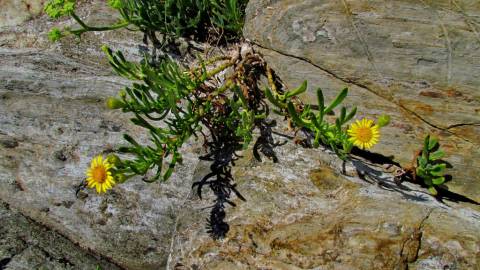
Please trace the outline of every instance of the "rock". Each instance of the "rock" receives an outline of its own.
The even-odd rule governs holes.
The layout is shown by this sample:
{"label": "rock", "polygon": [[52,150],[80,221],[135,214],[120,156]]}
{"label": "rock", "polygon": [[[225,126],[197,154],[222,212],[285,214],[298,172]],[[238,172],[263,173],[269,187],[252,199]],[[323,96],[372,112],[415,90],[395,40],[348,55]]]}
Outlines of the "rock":
{"label": "rock", "polygon": [[[354,162],[345,164],[347,170],[357,167],[363,170],[367,176],[364,181],[354,177],[346,177],[341,174],[342,165],[333,153],[320,149],[302,149],[291,143],[276,149],[280,163],[265,162],[259,163],[246,151],[243,158],[237,165],[234,176],[238,183],[237,188],[248,201],[235,200],[237,207],[228,209],[227,216],[231,231],[224,240],[215,242],[202,233],[202,224],[186,222],[177,229],[174,249],[169,269],[443,269],[447,267],[458,269],[476,269],[480,264],[478,253],[480,246],[480,212],[454,203],[441,204],[417,186],[409,184],[401,188],[394,184],[393,177],[378,167],[360,167]],[[194,207],[195,201],[189,203]]]}
{"label": "rock", "polygon": [[[244,151],[233,170],[238,189],[248,201],[234,200],[238,207],[227,209],[227,218],[231,229],[225,240],[213,241],[206,232],[205,223],[212,197],[207,191],[201,201],[193,195],[190,186],[208,172],[209,164],[198,160],[202,142],[189,142],[184,149],[183,165],[177,167],[171,179],[165,183],[145,184],[138,178],[116,187],[105,195],[98,195],[92,190],[79,188],[90,160],[95,155],[123,145],[122,133],[129,133],[145,142],[147,138],[145,131],[129,123],[129,116],[105,109],[104,100],[130,83],[113,74],[99,48],[105,43],[123,51],[128,59],[140,59],[141,34],[124,31],[86,34],[80,42],[68,37],[56,45],[47,41],[47,32],[53,26],[74,25],[68,18],[53,23],[43,15],[31,21],[10,27],[2,26],[0,34],[0,186],[0,268],[29,269],[43,266],[49,269],[94,269],[98,265],[108,269],[304,269],[310,268],[357,269],[431,269],[447,267],[462,269],[478,268],[480,209],[470,203],[438,202],[416,185],[407,183],[399,187],[393,181],[392,170],[358,160],[352,160],[344,164],[332,153],[325,149],[304,149],[291,142],[277,148],[279,163],[256,161],[250,150]],[[391,102],[379,102],[380,98],[363,86],[352,84],[352,96],[365,96],[369,99],[358,106],[369,115],[377,115],[386,111],[392,114],[395,123],[384,130],[385,137],[397,143],[374,149],[406,162],[421,140],[420,134],[437,130]],[[280,54],[269,49],[261,49],[268,61],[289,85],[295,85],[305,78],[310,81],[310,87],[326,85],[326,96],[331,99],[345,83],[331,74],[301,59]],[[456,166],[463,161],[474,163],[478,153],[474,148],[469,156],[462,151],[455,156],[453,149],[463,149],[475,143],[440,134],[444,144],[451,143],[450,158],[454,157]],[[111,13],[100,1],[89,1],[79,7],[80,16],[90,13],[91,18],[100,22]],[[314,42],[329,33],[321,31],[314,37],[297,21],[295,30],[305,36],[305,42]],[[282,60],[303,73],[297,81],[292,70],[283,69]],[[284,122],[278,121],[277,132],[286,134]],[[252,0],[248,9],[250,18],[252,8],[260,4]],[[289,1],[292,7],[299,6],[299,1]],[[405,136],[416,142],[405,144]],[[284,137],[276,136],[275,140],[284,141]]]}
{"label": "rock", "polygon": [[429,134],[436,136],[447,153],[447,159],[454,167],[448,172],[453,175],[453,181],[448,183],[450,189],[480,201],[480,114],[480,66],[477,61],[480,57],[479,20],[480,8],[478,1],[468,0],[451,2],[446,0],[434,1],[396,1],[386,3],[382,1],[328,1],[318,0],[296,1],[283,0],[277,1],[265,1],[251,0],[247,8],[247,15],[244,36],[257,45],[272,67],[289,87],[296,87],[304,80],[308,80],[310,92],[303,97],[306,102],[314,103],[314,90],[320,86],[329,100],[346,85],[350,90],[346,105],[359,107],[359,117],[376,117],[385,112],[392,116],[391,125],[383,130],[381,143],[372,150],[393,157],[403,165],[410,164],[414,151],[421,148],[424,135]]}
{"label": "rock", "polygon": [[81,269],[90,270],[99,265],[102,269],[121,269],[105,259],[98,259],[98,254],[94,254],[84,250],[77,246],[61,235],[43,226],[13,210],[9,209],[8,205],[0,204],[0,235],[2,236],[0,242],[0,265],[1,269],[32,269],[33,265],[39,269]]}
{"label": "rock", "polygon": [[[51,26],[73,25],[72,21],[67,18],[54,23],[43,15],[33,21],[16,26],[1,28],[0,41],[0,200],[23,215],[53,231],[75,247],[78,254],[92,253],[113,263],[111,269],[158,269],[165,266],[169,253],[171,237],[175,227],[177,207],[181,207],[190,192],[193,171],[187,168],[196,168],[197,156],[186,149],[183,166],[179,166],[170,181],[164,184],[145,184],[139,178],[118,187],[104,196],[96,194],[93,190],[81,190],[76,197],[77,190],[85,177],[85,171],[92,157],[124,144],[122,133],[129,133],[143,141],[147,140],[145,131],[129,123],[129,116],[106,109],[105,100],[108,96],[115,96],[121,88],[131,83],[113,74],[100,48],[106,42],[114,49],[121,49],[129,59],[142,59],[137,47],[142,41],[142,34],[125,31],[102,33],[90,33],[83,36],[80,42],[71,36],[54,45],[48,41],[47,34]],[[15,269],[32,269],[43,263],[47,269],[60,269],[56,262],[46,263],[43,250],[33,246],[17,257],[5,256],[0,259],[11,258],[7,265]],[[80,16],[90,11],[92,18],[100,19],[109,14],[107,9],[95,7],[105,6],[104,1],[89,2],[79,7]],[[95,269],[97,260],[85,258],[76,269]],[[52,251],[62,254],[63,244],[50,246]],[[18,231],[10,231],[1,233],[1,238]],[[189,147],[190,151],[195,151],[196,147]]]}
{"label": "rock", "polygon": [[[359,107],[359,116],[377,117],[385,112],[392,116],[392,124],[382,130],[382,142],[371,151],[392,157],[404,165],[410,164],[414,151],[419,149],[426,134],[438,136],[454,168],[449,171],[455,178],[448,185],[450,189],[479,202],[480,172],[480,158],[478,132],[479,122],[479,65],[474,61],[480,57],[477,25],[480,6],[474,1],[439,1],[431,2],[393,1],[327,1],[317,0],[297,1],[289,0],[267,1],[251,0],[248,5],[244,34],[265,57],[270,65],[291,89],[305,80],[309,81],[309,91],[302,98],[307,103],[315,103],[314,90],[320,86],[329,101],[346,85],[351,89],[346,105]],[[324,149],[302,149],[290,143],[278,148],[279,164],[256,162],[247,151],[242,161],[237,163],[234,176],[239,183],[237,187],[247,200],[228,210],[227,217],[232,230],[223,241],[217,242],[199,234],[202,225],[186,225],[178,227],[170,269],[474,269],[479,268],[480,218],[478,203],[438,202],[416,185],[405,183],[399,186],[393,180],[392,169],[355,159],[343,164],[333,155]],[[282,126],[277,132],[285,132]]]}
{"label": "rock", "polygon": [[5,0],[0,3],[0,27],[17,25],[22,23],[39,15],[42,11],[45,0]]}

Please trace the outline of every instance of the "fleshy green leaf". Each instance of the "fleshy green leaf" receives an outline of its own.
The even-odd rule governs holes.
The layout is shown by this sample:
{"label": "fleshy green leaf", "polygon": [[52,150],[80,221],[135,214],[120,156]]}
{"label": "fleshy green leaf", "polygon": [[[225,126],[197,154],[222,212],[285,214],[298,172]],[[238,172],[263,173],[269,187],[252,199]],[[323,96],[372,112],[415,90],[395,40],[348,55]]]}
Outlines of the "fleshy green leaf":
{"label": "fleshy green leaf", "polygon": [[344,124],[345,123],[351,120],[355,115],[357,111],[357,107],[354,107],[349,113],[344,120]]}
{"label": "fleshy green leaf", "polygon": [[379,127],[381,128],[388,125],[390,122],[390,117],[391,116],[387,115],[384,114],[379,117],[377,122]]}
{"label": "fleshy green leaf", "polygon": [[438,177],[433,179],[432,182],[435,185],[442,185],[445,181],[445,177],[441,176],[443,177]]}
{"label": "fleshy green leaf", "polygon": [[427,158],[426,160],[423,156],[419,156],[417,160],[418,160],[418,163],[420,167],[426,167],[427,163]]}
{"label": "fleshy green leaf", "polygon": [[328,114],[330,112],[336,107],[344,100],[348,93],[348,88],[344,88],[338,95],[332,103],[324,110],[324,114]]}
{"label": "fleshy green leaf", "polygon": [[433,138],[430,138],[428,145],[428,150],[430,151],[434,149],[438,144],[438,139],[431,137]]}
{"label": "fleshy green leaf", "polygon": [[419,176],[423,178],[427,176],[425,175],[427,175],[425,171],[422,167],[418,167],[416,170],[417,177],[418,176]]}
{"label": "fleshy green leaf", "polygon": [[430,153],[429,158],[429,160],[433,161],[438,160],[444,157],[445,156],[445,152],[441,150],[438,150],[432,153]]}
{"label": "fleshy green leaf", "polygon": [[299,87],[291,91],[289,91],[285,93],[285,97],[288,98],[299,95],[307,90],[307,81],[304,81]]}
{"label": "fleshy green leaf", "polygon": [[436,164],[431,167],[430,172],[433,173],[435,172],[438,173],[442,172],[445,168],[446,170],[446,164],[444,163],[440,163],[442,164]]}

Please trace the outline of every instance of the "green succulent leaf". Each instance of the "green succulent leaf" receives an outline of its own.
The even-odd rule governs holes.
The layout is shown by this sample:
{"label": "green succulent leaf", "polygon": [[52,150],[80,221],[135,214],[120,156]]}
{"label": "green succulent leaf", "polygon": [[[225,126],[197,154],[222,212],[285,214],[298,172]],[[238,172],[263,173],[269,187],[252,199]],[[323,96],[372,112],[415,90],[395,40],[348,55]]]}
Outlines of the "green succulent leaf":
{"label": "green succulent leaf", "polygon": [[294,104],[292,102],[288,102],[288,106],[287,104],[289,114],[296,125],[300,127],[306,127],[310,125],[311,123],[311,121],[305,120],[300,118],[300,117],[296,111]]}
{"label": "green succulent leaf", "polygon": [[424,145],[422,151],[422,157],[426,159],[427,161],[428,159],[429,152],[428,148],[430,140],[430,135],[427,135],[424,140]]}
{"label": "green succulent leaf", "polygon": [[338,117],[339,123],[341,123],[342,124],[346,122],[345,120],[346,116],[346,108],[344,107],[342,107],[339,118]]}
{"label": "green succulent leaf", "polygon": [[381,128],[388,125],[390,122],[390,117],[391,116],[387,115],[384,114],[380,116],[377,121],[378,126]]}
{"label": "green succulent leaf", "polygon": [[432,153],[430,153],[429,158],[429,160],[433,161],[442,159],[445,155],[445,152],[441,150],[438,150]]}
{"label": "green succulent leaf", "polygon": [[287,108],[287,104],[286,104],[273,96],[273,94],[269,88],[267,86],[264,90],[265,95],[270,102],[277,107],[281,109],[285,109]]}
{"label": "green succulent leaf", "polygon": [[438,174],[444,172],[442,171],[446,169],[446,164],[442,163],[440,164],[436,164],[430,167],[432,168],[429,169],[430,173],[436,173]]}
{"label": "green succulent leaf", "polygon": [[325,110],[324,99],[323,93],[321,89],[322,88],[318,88],[316,92],[317,94],[317,100],[319,108],[319,111],[323,114]]}
{"label": "green succulent leaf", "polygon": [[443,177],[439,177],[433,178],[432,183],[435,185],[442,185],[445,181],[445,177],[441,176]]}
{"label": "green succulent leaf", "polygon": [[286,92],[285,95],[285,96],[287,99],[300,94],[304,93],[307,89],[307,81],[304,81],[299,87],[291,91]]}
{"label": "green succulent leaf", "polygon": [[425,178],[427,177],[427,173],[424,168],[420,167],[417,167],[416,170],[416,175],[420,177]]}
{"label": "green succulent leaf", "polygon": [[426,166],[428,162],[428,160],[422,156],[419,156],[417,160],[418,160],[418,165],[423,168],[426,167]]}
{"label": "green succulent leaf", "polygon": [[436,196],[438,195],[438,192],[435,187],[431,186],[427,188],[429,189],[428,190],[431,195]]}
{"label": "green succulent leaf", "polygon": [[432,137],[432,139],[431,137],[428,143],[428,150],[430,151],[434,149],[434,148],[438,146],[438,139]]}
{"label": "green succulent leaf", "polygon": [[107,2],[109,6],[115,9],[120,9],[124,7],[123,2],[122,4],[122,0],[108,0]]}
{"label": "green succulent leaf", "polygon": [[123,136],[125,140],[131,144],[136,147],[140,147],[140,145],[129,135],[128,134],[124,134]]}
{"label": "green succulent leaf", "polygon": [[348,88],[344,88],[330,105],[324,110],[324,114],[328,114],[329,113],[342,102],[346,97],[348,93]]}
{"label": "green succulent leaf", "polygon": [[354,107],[345,118],[344,120],[344,124],[345,123],[351,120],[355,116],[357,111],[357,107]]}

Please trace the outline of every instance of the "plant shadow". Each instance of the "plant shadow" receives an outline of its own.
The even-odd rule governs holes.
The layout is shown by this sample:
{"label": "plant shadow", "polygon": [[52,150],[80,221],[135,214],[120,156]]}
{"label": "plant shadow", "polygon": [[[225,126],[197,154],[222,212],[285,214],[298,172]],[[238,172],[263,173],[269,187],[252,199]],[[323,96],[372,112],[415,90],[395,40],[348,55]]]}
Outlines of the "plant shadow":
{"label": "plant shadow", "polygon": [[[360,179],[372,184],[375,183],[383,189],[400,193],[403,196],[407,199],[422,202],[428,201],[429,199],[420,195],[418,190],[414,190],[399,182],[395,181],[394,176],[389,175],[368,165],[362,159],[354,158],[351,161]],[[480,203],[464,195],[450,191],[446,185],[443,185],[438,188],[438,195],[433,197],[438,201],[443,204],[447,201],[458,203],[464,202],[476,205],[480,205]],[[360,157],[377,165],[386,165],[384,164],[395,166],[401,168],[400,163],[394,162],[392,157],[389,157],[356,148],[351,151],[353,155]],[[417,182],[409,181],[410,183],[418,185],[423,188],[427,188],[425,184]],[[452,175],[446,175],[446,183],[452,180]],[[448,168],[453,168],[452,164],[445,161]],[[423,195],[428,196],[432,196],[425,192]],[[414,191],[418,194],[410,194]]]}

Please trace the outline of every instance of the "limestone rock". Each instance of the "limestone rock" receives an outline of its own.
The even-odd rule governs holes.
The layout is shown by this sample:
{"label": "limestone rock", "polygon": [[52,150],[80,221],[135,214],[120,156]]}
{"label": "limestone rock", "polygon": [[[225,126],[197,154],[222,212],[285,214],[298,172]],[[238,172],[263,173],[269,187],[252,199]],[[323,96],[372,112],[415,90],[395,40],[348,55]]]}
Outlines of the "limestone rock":
{"label": "limestone rock", "polygon": [[[140,59],[139,46],[143,35],[126,31],[87,34],[79,41],[71,36],[54,45],[47,40],[47,33],[52,26],[73,25],[68,17],[54,23],[44,16],[35,20],[16,26],[0,28],[0,200],[30,219],[52,230],[73,243],[79,252],[93,251],[95,255],[112,262],[111,270],[117,267],[127,269],[158,269],[165,266],[176,221],[175,211],[187,198],[190,191],[192,172],[187,168],[194,168],[197,161],[194,146],[184,155],[184,165],[178,167],[175,174],[168,183],[147,185],[138,178],[103,196],[97,194],[91,190],[83,190],[76,196],[77,189],[85,177],[85,171],[92,157],[124,144],[122,134],[129,133],[145,142],[146,136],[143,130],[130,124],[129,117],[106,108],[105,99],[109,96],[115,96],[121,88],[131,83],[113,74],[100,48],[106,42],[114,49],[121,49],[129,59]],[[40,251],[33,246],[22,258],[13,259],[5,266],[14,269],[32,269],[43,260]],[[108,10],[94,7],[106,6],[102,0],[78,7],[81,17],[87,12],[94,18],[108,17]],[[88,269],[95,269],[95,260],[84,260]],[[55,269],[55,265],[46,264],[47,269]],[[12,256],[2,255],[1,260]],[[29,258],[35,261],[28,265]]]}
{"label": "limestone rock", "polygon": [[0,242],[0,266],[3,269],[23,269],[27,270],[36,267],[36,269],[80,269],[91,270],[98,265],[103,269],[120,269],[108,261],[96,259],[96,255],[80,249],[67,239],[54,231],[41,225],[10,209],[8,205],[0,204],[0,235],[2,236]]}
{"label": "limestone rock", "polygon": [[260,47],[267,60],[289,87],[295,87],[305,80],[309,81],[310,91],[304,97],[306,101],[314,103],[314,90],[320,86],[329,99],[347,85],[351,89],[346,103],[359,107],[360,116],[376,117],[385,112],[392,116],[392,124],[383,131],[381,143],[372,150],[393,157],[404,165],[410,163],[414,152],[421,147],[424,136],[429,133],[438,137],[447,154],[447,159],[454,167],[449,171],[455,179],[447,185],[453,190],[466,195],[476,200],[480,200],[480,93],[480,54],[479,21],[480,7],[478,1],[471,0],[455,1],[387,1],[345,0],[339,1],[317,0],[296,1],[292,0],[266,1],[253,0],[248,4],[246,23],[244,30],[245,37]]}
{"label": "limestone rock", "polygon": [[46,1],[44,0],[3,0],[0,4],[0,27],[17,25],[22,23],[39,15],[43,9],[43,6]]}
{"label": "limestone rock", "polygon": [[[43,15],[29,22],[0,28],[0,202],[0,269],[30,269],[41,266],[51,269],[94,269],[99,264],[105,269],[403,269],[442,269],[446,267],[461,269],[479,268],[480,216],[478,207],[467,203],[438,202],[416,185],[407,183],[400,187],[394,184],[390,169],[360,160],[352,160],[344,164],[327,149],[304,149],[291,142],[276,149],[280,163],[257,162],[250,150],[244,151],[233,172],[240,191],[247,201],[234,200],[238,207],[228,208],[227,217],[231,229],[225,240],[213,241],[205,231],[205,222],[209,209],[211,194],[206,193],[202,201],[191,195],[191,184],[205,175],[209,164],[198,161],[200,142],[189,143],[184,150],[184,162],[167,183],[147,184],[137,178],[101,196],[90,190],[76,191],[92,156],[123,144],[121,134],[125,132],[146,141],[146,131],[129,124],[127,115],[105,109],[104,100],[129,83],[113,74],[99,48],[105,43],[124,52],[128,58],[140,59],[139,46],[142,36],[128,31],[93,33],[83,36],[81,43],[70,37],[52,45],[46,37],[50,27],[74,25],[68,18],[54,23]],[[357,104],[369,115],[391,112],[394,122],[385,131],[385,141],[396,142],[374,149],[407,163],[411,152],[418,147],[423,133],[436,131],[449,151],[450,161],[473,179],[470,187],[460,179],[462,190],[471,197],[478,196],[475,168],[465,169],[468,164],[476,165],[478,154],[474,136],[461,139],[454,129],[441,132],[397,104],[395,100],[387,102],[375,92],[376,87],[359,84],[352,77],[350,105]],[[291,87],[308,78],[311,87],[323,86],[329,99],[347,82],[313,61],[274,52],[274,46],[288,46],[279,42],[268,44],[253,36],[253,22],[260,30],[272,9],[266,6],[295,8],[302,5],[302,1],[250,1],[246,32],[252,40],[269,49],[261,49],[268,61]],[[79,7],[80,16],[90,13],[92,19],[101,21],[110,14],[101,1],[89,1]],[[321,31],[313,35],[298,21],[295,26],[302,42],[313,43],[330,34]],[[284,126],[279,122],[276,132],[286,133]],[[261,36],[273,35],[274,31],[264,29]],[[464,76],[465,85],[476,78]],[[291,29],[278,23],[278,31]],[[46,245],[55,238],[59,245]],[[356,64],[351,58],[342,64]],[[476,128],[473,124],[456,128]],[[400,89],[403,84],[391,79]],[[276,136],[275,140],[284,141],[284,137]],[[473,3],[470,10],[479,10]],[[472,92],[461,92],[464,97]],[[320,55],[329,53],[317,50]]]}
{"label": "limestone rock", "polygon": [[[391,176],[380,167],[372,167],[348,162],[344,168],[354,177],[347,177],[340,173],[342,165],[333,154],[321,149],[302,149],[292,143],[277,149],[279,164],[268,161],[259,164],[248,152],[235,169],[235,178],[239,184],[237,188],[248,201],[244,202],[236,200],[237,207],[228,209],[228,219],[231,231],[224,240],[216,242],[201,233],[203,224],[187,223],[177,228],[173,255],[169,269],[446,269],[477,269],[480,265],[478,254],[480,246],[480,217],[479,212],[454,203],[441,204],[416,186],[409,184],[400,188],[393,183]],[[364,174],[364,181],[352,173],[356,169]],[[184,210],[183,217],[189,214],[189,210]],[[191,201],[192,208],[197,202]]]}

